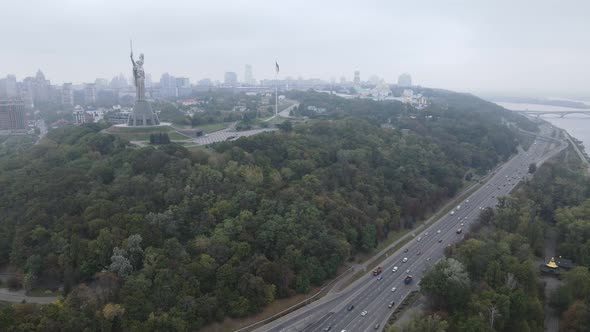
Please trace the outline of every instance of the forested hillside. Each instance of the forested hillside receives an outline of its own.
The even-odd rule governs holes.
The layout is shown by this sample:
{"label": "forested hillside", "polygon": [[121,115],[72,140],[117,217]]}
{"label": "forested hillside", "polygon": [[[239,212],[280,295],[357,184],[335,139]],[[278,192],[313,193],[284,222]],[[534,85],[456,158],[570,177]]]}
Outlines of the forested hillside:
{"label": "forested hillside", "polygon": [[[484,172],[515,151],[517,137],[503,123],[503,114],[476,107],[446,107],[429,118],[423,114],[411,117],[401,104],[337,100],[341,108],[332,115],[282,130],[192,151],[176,145],[132,149],[126,141],[100,133],[101,126],[91,125],[53,130],[41,144],[19,153],[8,153],[0,159],[0,263],[22,271],[24,286],[29,289],[43,283],[63,283],[68,295],[60,302],[42,307],[28,304],[4,307],[0,313],[0,323],[9,330],[76,331],[92,329],[137,331],[156,330],[195,330],[212,321],[254,314],[277,298],[303,293],[334,275],[340,265],[357,252],[370,250],[390,232],[411,226],[463,187],[466,172]],[[390,117],[397,128],[381,129],[380,124]]]}

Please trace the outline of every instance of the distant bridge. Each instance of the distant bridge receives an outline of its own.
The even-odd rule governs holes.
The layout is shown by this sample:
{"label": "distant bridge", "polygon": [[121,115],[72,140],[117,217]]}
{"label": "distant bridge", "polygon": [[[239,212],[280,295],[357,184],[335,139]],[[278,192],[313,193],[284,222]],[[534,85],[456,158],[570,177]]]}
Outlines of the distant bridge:
{"label": "distant bridge", "polygon": [[574,114],[580,114],[590,116],[590,109],[587,111],[546,111],[524,110],[514,110],[514,112],[525,113],[523,114],[533,115],[537,117],[539,117],[543,115],[557,115],[561,118],[563,118],[567,115]]}

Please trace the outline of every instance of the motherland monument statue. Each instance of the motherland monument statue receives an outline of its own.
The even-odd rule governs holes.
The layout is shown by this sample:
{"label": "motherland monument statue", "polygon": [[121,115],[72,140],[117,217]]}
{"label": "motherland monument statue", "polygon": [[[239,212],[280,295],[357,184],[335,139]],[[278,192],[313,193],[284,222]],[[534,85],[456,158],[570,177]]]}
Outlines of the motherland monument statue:
{"label": "motherland monument statue", "polygon": [[130,56],[133,67],[134,84],[136,88],[136,98],[132,113],[129,116],[127,124],[129,126],[152,126],[160,124],[157,114],[153,113],[150,103],[145,98],[145,73],[143,68],[144,60],[143,52],[136,62],[133,57],[132,43],[131,45],[131,52]]}

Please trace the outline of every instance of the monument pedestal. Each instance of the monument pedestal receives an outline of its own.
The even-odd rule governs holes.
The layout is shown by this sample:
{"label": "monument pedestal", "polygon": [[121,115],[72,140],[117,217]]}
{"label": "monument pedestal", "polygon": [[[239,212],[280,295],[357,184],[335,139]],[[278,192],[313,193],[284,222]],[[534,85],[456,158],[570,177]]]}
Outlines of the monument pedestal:
{"label": "monument pedestal", "polygon": [[137,100],[134,105],[132,113],[129,116],[127,124],[129,127],[142,126],[152,126],[161,124],[158,117],[153,111],[151,107],[150,103],[145,100]]}

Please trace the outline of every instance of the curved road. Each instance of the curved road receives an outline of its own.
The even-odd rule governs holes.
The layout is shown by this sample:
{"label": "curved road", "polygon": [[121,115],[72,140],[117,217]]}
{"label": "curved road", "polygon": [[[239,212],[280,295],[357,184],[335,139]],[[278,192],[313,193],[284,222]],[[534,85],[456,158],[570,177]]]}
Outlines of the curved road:
{"label": "curved road", "polygon": [[[521,151],[498,169],[490,179],[463,202],[460,209],[454,209],[453,215],[446,214],[394,254],[384,260],[381,264],[383,271],[381,280],[372,276],[371,271],[340,292],[325,297],[264,326],[254,331],[380,331],[397,305],[412,291],[418,289],[419,281],[429,267],[444,256],[444,248],[463,239],[463,233],[477,217],[482,209],[496,206],[498,197],[507,195],[521,180],[530,176],[527,172],[530,163],[541,164],[568,146],[566,142],[554,143],[542,137],[536,139],[527,152]],[[413,282],[406,286],[403,281],[407,274],[406,269],[413,277]],[[551,130],[550,126],[542,126],[542,134],[548,136]],[[387,307],[392,301],[396,304],[391,308]],[[398,267],[397,272],[391,272],[394,266]],[[463,230],[460,234],[456,231],[460,228]],[[360,315],[365,310],[367,315]],[[403,263],[404,256],[408,262]],[[350,305],[355,307],[349,311]]]}

